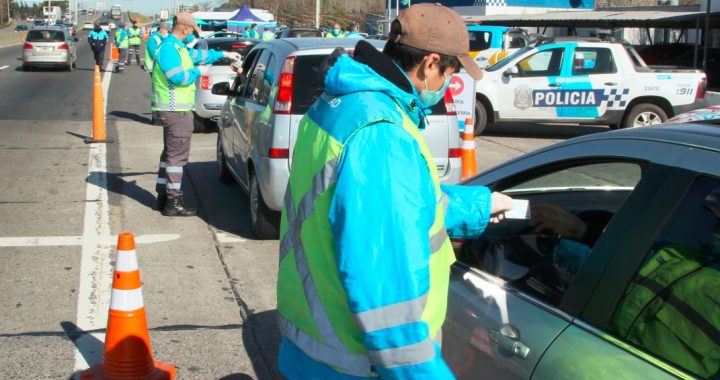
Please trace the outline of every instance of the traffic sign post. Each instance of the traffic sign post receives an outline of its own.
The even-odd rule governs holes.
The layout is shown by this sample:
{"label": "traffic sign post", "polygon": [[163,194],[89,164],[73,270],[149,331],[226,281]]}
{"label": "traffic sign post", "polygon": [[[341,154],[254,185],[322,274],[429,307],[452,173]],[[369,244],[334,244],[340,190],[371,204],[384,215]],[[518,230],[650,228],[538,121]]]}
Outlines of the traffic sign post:
{"label": "traffic sign post", "polygon": [[449,87],[450,94],[452,95],[454,101],[457,114],[458,124],[458,128],[463,131],[464,128],[464,121],[469,118],[470,119],[475,120],[474,110],[475,108],[475,81],[465,72],[453,74]]}

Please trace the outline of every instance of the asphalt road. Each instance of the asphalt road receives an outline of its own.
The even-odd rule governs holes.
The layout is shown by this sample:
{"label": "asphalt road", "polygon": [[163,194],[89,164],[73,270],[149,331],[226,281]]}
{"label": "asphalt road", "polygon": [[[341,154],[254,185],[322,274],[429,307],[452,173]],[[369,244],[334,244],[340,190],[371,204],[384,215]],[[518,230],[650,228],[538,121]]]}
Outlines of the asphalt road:
{"label": "asphalt road", "polygon": [[[149,75],[134,64],[123,75],[104,73],[109,88],[107,99],[107,131],[114,144],[86,145],[81,139],[92,131],[92,55],[81,32],[78,45],[78,69],[72,72],[54,71],[21,72],[18,46],[0,49],[0,74],[0,202],[0,285],[4,291],[0,301],[0,379],[70,378],[88,365],[100,363],[114,249],[114,235],[124,230],[135,233],[154,358],[176,366],[181,379],[276,379],[277,333],[274,286],[277,267],[278,241],[253,241],[248,222],[248,200],[238,186],[222,184],[215,177],[215,134],[196,134],[183,185],[188,203],[201,209],[199,218],[167,218],[154,211],[154,184],[162,140],[161,128],[149,124]],[[606,130],[598,127],[512,125],[488,128],[487,135],[476,139],[478,160],[481,170],[559,139]]]}

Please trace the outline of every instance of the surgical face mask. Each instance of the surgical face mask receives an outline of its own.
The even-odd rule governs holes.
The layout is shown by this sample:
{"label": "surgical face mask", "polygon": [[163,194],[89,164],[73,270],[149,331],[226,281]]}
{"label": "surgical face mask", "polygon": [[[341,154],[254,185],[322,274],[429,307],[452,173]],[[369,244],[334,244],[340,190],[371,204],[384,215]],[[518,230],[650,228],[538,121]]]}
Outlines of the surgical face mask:
{"label": "surgical face mask", "polygon": [[195,36],[192,34],[191,34],[184,38],[183,43],[187,45],[188,44],[195,40]]}
{"label": "surgical face mask", "polygon": [[427,78],[425,80],[425,90],[420,93],[419,96],[425,107],[429,108],[438,103],[443,97],[446,91],[450,84],[451,78],[444,74],[445,78],[446,78],[444,83],[440,90],[434,91],[428,91]]}
{"label": "surgical face mask", "polygon": [[333,29],[332,31],[333,35],[338,36],[340,33],[340,29]]}

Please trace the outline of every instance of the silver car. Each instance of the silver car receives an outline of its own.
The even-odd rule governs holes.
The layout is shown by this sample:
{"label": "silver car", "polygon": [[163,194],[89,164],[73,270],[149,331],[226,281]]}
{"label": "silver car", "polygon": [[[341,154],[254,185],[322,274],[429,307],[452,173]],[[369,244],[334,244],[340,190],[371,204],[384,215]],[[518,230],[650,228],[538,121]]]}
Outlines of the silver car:
{"label": "silver car", "polygon": [[77,39],[70,36],[66,28],[51,26],[45,27],[37,27],[30,30],[27,35],[23,47],[22,59],[23,63],[22,66],[24,71],[28,71],[34,67],[61,67],[71,72],[76,65],[76,48],[75,43]]}
{"label": "silver car", "polygon": [[[228,95],[218,125],[217,160],[220,180],[225,181],[237,181],[249,195],[251,227],[256,237],[265,239],[278,237],[279,216],[289,176],[292,155],[300,120],[321,92],[323,87],[319,73],[323,61],[338,46],[353,51],[357,40],[310,38],[288,38],[261,43],[249,53],[244,65],[244,74],[235,81],[232,88],[239,89],[230,93],[228,83],[215,84],[213,91]],[[424,137],[436,163],[441,180],[446,183],[459,182],[461,172],[459,131],[452,98],[448,96],[445,100],[432,108],[432,114],[428,117],[429,127],[421,132]],[[370,41],[378,50],[383,48],[385,41]]]}
{"label": "silver car", "polygon": [[[214,83],[234,81],[236,75],[230,68],[231,60],[224,58],[209,66],[207,74],[197,78],[196,83],[194,123],[194,132],[201,133],[214,128],[215,123],[218,119],[226,97],[212,94],[211,89]],[[250,49],[262,40],[242,38],[238,36],[220,37],[201,39],[196,43],[195,48],[239,52],[244,58]]]}

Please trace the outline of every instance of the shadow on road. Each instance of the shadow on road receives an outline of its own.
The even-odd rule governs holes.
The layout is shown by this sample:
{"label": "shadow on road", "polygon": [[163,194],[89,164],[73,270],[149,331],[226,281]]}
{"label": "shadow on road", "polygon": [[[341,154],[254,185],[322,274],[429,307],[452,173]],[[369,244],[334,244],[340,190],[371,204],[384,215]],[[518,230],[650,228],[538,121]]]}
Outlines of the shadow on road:
{"label": "shadow on road", "polygon": [[75,137],[77,137],[83,140],[87,139],[91,139],[92,138],[91,136],[87,136],[83,135],[73,132],[69,131],[65,131],[66,133]]}
{"label": "shadow on road", "polygon": [[[73,323],[68,321],[64,321],[60,323],[67,337],[71,340],[90,367],[101,363],[102,361],[104,350],[104,343],[92,335],[92,332],[83,330]],[[73,379],[79,378],[79,373],[74,373],[68,378]]]}
{"label": "shadow on road", "polygon": [[113,116],[117,119],[118,118],[126,119],[145,124],[153,125],[151,119],[144,116],[138,115],[139,114],[123,111],[119,111],[114,111],[108,112],[108,116]]}
{"label": "shadow on road", "polygon": [[[106,190],[130,198],[147,207],[153,209],[155,208],[156,196],[155,194],[137,185],[135,180],[126,180],[126,177],[130,177],[146,175],[155,175],[157,172],[138,172],[116,173],[110,172],[106,173],[90,172],[86,180],[86,182],[99,177],[97,176],[106,175],[107,181],[106,180],[107,185]],[[99,183],[95,183],[94,184],[99,185]]]}
{"label": "shadow on road", "polygon": [[486,128],[482,136],[509,137],[524,138],[557,139],[566,139],[601,132],[610,131],[609,127],[603,126],[587,126],[575,125],[553,124],[543,124],[521,123],[516,123],[489,124]]}

